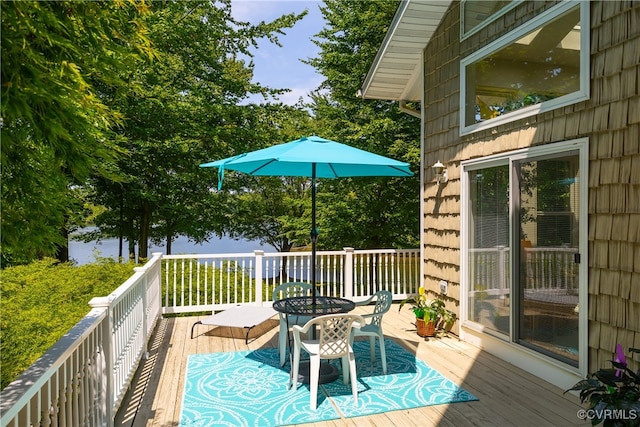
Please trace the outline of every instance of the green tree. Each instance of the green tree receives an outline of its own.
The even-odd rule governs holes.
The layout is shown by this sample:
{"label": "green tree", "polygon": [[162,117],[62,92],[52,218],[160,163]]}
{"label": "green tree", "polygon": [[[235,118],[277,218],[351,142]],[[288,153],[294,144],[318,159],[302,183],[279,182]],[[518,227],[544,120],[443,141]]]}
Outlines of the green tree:
{"label": "green tree", "polygon": [[[80,185],[91,175],[112,176],[112,167],[120,151],[109,134],[122,118],[111,106],[118,92],[126,83],[121,78],[121,69],[134,69],[145,59],[153,56],[142,18],[148,13],[146,2],[132,0],[128,2],[87,2],[37,1],[3,2],[1,10],[2,22],[1,104],[2,224],[2,255],[4,263],[22,263],[46,255],[53,255],[66,247],[67,222],[83,204],[75,196],[75,186]],[[99,87],[110,88],[109,92],[100,92]]]}
{"label": "green tree", "polygon": [[318,223],[321,231],[318,246],[326,249],[347,246],[363,248],[398,247],[416,247],[419,242],[419,205],[420,119],[401,112],[395,102],[358,99],[356,95],[379,48],[398,5],[398,1],[380,1],[354,0],[347,2],[336,0],[326,0],[321,10],[328,25],[314,39],[321,49],[319,57],[307,60],[326,78],[313,97],[312,109],[323,136],[360,148],[410,163],[416,175],[411,178],[366,178],[331,180],[322,180],[318,187]]}
{"label": "green tree", "polygon": [[253,149],[257,141],[261,144],[260,129],[270,125],[264,107],[253,105],[239,105],[250,94],[260,93],[267,96],[282,92],[252,83],[253,64],[241,58],[252,56],[248,47],[257,45],[257,40],[263,37],[278,44],[277,35],[305,15],[285,15],[269,23],[254,25],[234,20],[231,14],[231,5],[229,0],[221,2],[153,2],[153,12],[147,20],[151,39],[159,53],[156,61],[138,69],[130,76],[138,83],[121,98],[118,108],[126,118],[126,124],[121,133],[123,144],[129,155],[117,164],[125,178],[120,183],[100,178],[93,183],[96,193],[95,201],[109,208],[95,220],[104,237],[120,235],[128,241],[129,255],[137,243],[139,258],[148,257],[148,242],[166,239],[168,253],[174,236],[184,235],[198,243],[224,231],[223,216],[211,195],[211,171],[199,169],[198,164],[238,151]]}
{"label": "green tree", "polygon": [[[297,105],[298,110],[312,109],[311,124],[300,129],[290,124],[288,133],[286,117],[273,116],[276,133],[267,146],[313,133],[384,155],[410,162],[416,172],[419,164],[419,119],[401,113],[395,103],[384,101],[362,101],[355,96],[384,36],[388,23],[395,12],[397,2],[344,1],[327,1],[323,13],[329,25],[317,35],[316,43],[322,48],[319,58],[306,59],[327,78],[314,95],[311,106]],[[418,232],[419,212],[418,208],[419,176],[412,178],[356,178],[318,181],[317,218],[320,231],[319,248],[334,249],[350,246],[361,248],[400,247],[416,247],[419,241]],[[233,236],[255,239],[272,244],[280,250],[310,244],[311,214],[310,183],[308,179],[259,178],[227,172],[224,187],[229,191],[217,194],[223,211],[235,221],[228,223],[227,233]]]}

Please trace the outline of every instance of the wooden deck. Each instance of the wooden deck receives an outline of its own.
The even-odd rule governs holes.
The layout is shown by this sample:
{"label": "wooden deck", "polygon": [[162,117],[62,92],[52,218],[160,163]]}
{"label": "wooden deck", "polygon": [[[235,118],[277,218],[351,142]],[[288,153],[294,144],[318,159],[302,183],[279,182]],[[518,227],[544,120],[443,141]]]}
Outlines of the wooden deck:
{"label": "wooden deck", "polygon": [[[551,426],[590,425],[576,416],[581,407],[578,399],[520,369],[460,340],[454,335],[428,339],[420,338],[412,327],[413,316],[407,308],[399,312],[395,303],[384,319],[385,336],[393,339],[445,376],[478,397],[479,401],[441,405],[389,412],[372,416],[337,420],[306,425],[311,426]],[[249,343],[245,345],[245,332],[241,329],[198,325],[195,330],[195,339],[190,338],[191,327],[199,317],[161,319],[152,340],[149,357],[141,367],[116,419],[116,426],[178,426],[187,356],[191,354],[248,350],[277,346],[277,317],[251,330]],[[355,312],[360,312],[368,308],[358,307]]]}

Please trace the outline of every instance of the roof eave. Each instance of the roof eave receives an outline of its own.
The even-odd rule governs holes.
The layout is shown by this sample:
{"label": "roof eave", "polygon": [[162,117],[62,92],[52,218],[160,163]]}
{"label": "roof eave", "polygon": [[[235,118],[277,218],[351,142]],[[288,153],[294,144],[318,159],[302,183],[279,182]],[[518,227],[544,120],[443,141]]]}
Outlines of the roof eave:
{"label": "roof eave", "polygon": [[422,97],[422,52],[429,42],[451,2],[450,0],[402,0],[400,4],[359,92],[359,96],[366,99],[420,101]]}

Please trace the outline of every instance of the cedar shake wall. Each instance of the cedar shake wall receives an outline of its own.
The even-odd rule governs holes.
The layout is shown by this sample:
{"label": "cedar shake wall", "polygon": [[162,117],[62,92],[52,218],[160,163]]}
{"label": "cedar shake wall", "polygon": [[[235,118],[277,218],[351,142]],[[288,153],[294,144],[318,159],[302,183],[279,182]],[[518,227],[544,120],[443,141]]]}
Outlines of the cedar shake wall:
{"label": "cedar shake wall", "polygon": [[[616,343],[620,342],[623,346],[640,348],[640,7],[640,1],[591,1],[590,6],[591,21],[590,96],[589,100],[466,136],[459,136],[460,60],[557,3],[527,1],[464,41],[460,41],[459,2],[454,2],[425,50],[424,154],[423,163],[425,170],[423,234],[425,245],[425,287],[437,293],[439,280],[449,281],[448,308],[458,311],[460,295],[460,161],[527,147],[583,137],[589,137],[588,227],[589,297],[589,372],[608,366]],[[448,169],[449,183],[437,185],[431,167],[439,159]]]}

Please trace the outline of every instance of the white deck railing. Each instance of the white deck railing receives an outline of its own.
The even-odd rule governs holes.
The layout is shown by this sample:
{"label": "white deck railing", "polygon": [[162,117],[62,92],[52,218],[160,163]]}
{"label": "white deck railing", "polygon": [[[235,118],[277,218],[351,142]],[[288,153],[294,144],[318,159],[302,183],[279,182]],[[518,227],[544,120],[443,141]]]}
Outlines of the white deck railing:
{"label": "white deck railing", "polygon": [[[149,338],[161,314],[218,310],[235,304],[261,304],[271,300],[271,291],[277,284],[292,280],[307,280],[311,277],[309,252],[273,253],[256,252],[249,254],[200,255],[175,255],[167,256],[157,253],[142,267],[136,267],[132,276],[110,295],[92,299],[90,312],[26,371],[0,393],[0,426],[111,426],[141,359],[146,355]],[[318,252],[316,281],[321,292],[360,300],[379,289],[389,289],[396,299],[416,291],[419,284],[419,250],[355,250],[348,248],[343,251]]]}
{"label": "white deck railing", "polygon": [[[552,290],[557,291],[562,290],[572,293],[577,293],[578,284],[577,280],[578,266],[574,258],[578,252],[577,248],[562,247],[523,248],[524,262],[524,269],[522,273],[524,280],[524,289],[530,291]],[[470,282],[473,290],[487,293],[489,295],[498,295],[503,296],[509,294],[511,286],[510,248],[505,246],[497,246],[490,248],[471,249],[470,254]]]}
{"label": "white deck railing", "polygon": [[[277,285],[290,281],[311,281],[311,256],[310,252],[266,253],[262,250],[249,253],[214,255],[168,255],[163,257],[163,275],[164,313],[181,313],[220,310],[239,304],[261,304],[272,301],[272,292]],[[383,289],[391,291],[396,300],[416,291],[419,281],[419,250],[356,250],[347,247],[342,251],[318,251],[316,265],[316,281],[319,293],[359,300],[368,297],[377,290]]]}
{"label": "white deck railing", "polygon": [[18,378],[0,393],[0,425],[21,427],[28,426],[92,426],[113,425],[113,419],[141,359],[145,353],[148,340],[161,313],[160,300],[160,266],[161,254],[154,254],[153,258],[142,267],[135,267],[133,276],[108,296],[91,299],[90,304],[94,309]]}

